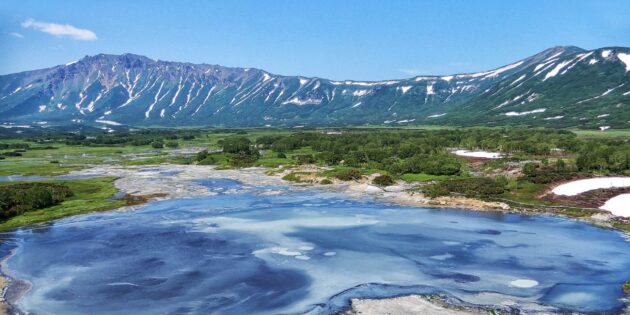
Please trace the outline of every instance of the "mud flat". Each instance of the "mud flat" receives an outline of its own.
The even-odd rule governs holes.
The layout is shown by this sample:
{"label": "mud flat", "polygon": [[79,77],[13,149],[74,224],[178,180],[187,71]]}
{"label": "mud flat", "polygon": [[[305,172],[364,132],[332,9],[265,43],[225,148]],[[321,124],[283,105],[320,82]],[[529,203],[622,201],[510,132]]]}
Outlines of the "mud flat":
{"label": "mud flat", "polygon": [[177,165],[166,164],[162,165],[133,166],[129,167],[102,165],[87,169],[72,172],[70,175],[79,176],[115,176],[120,178],[115,181],[115,187],[127,194],[136,195],[152,195],[165,194],[159,199],[186,198],[217,195],[205,186],[201,180],[214,179],[227,179],[239,181],[246,185],[241,189],[246,189],[250,186],[271,185],[287,185],[279,178],[265,175],[265,168],[252,168],[233,170],[217,170],[212,166],[186,165]]}

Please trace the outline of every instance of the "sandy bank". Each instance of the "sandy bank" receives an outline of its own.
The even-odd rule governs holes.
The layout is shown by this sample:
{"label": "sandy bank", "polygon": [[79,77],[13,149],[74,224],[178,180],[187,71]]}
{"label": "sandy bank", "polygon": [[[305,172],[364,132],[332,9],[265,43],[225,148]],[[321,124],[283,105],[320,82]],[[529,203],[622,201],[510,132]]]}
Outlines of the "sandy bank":
{"label": "sandy bank", "polygon": [[[455,208],[482,211],[504,211],[511,210],[510,206],[505,203],[499,202],[486,201],[470,198],[449,196],[434,198],[427,198],[422,193],[417,190],[419,183],[409,183],[399,180],[393,185],[385,187],[380,187],[372,184],[372,180],[380,174],[372,174],[364,177],[358,180],[348,181],[343,181],[333,178],[329,178],[317,175],[317,171],[322,171],[315,166],[300,166],[288,169],[273,176],[280,178],[292,172],[298,172],[301,181],[297,184],[302,186],[315,187],[326,190],[338,192],[353,198],[359,199],[372,198],[379,201],[394,203],[407,206],[426,207]],[[324,179],[332,180],[332,184],[324,185],[317,184]]]}
{"label": "sandy bank", "polygon": [[469,309],[446,304],[439,299],[416,295],[406,296],[388,299],[351,299],[351,308],[345,315],[381,315],[385,314],[392,315],[414,314],[425,315],[459,315],[482,314],[487,314],[485,311]]}

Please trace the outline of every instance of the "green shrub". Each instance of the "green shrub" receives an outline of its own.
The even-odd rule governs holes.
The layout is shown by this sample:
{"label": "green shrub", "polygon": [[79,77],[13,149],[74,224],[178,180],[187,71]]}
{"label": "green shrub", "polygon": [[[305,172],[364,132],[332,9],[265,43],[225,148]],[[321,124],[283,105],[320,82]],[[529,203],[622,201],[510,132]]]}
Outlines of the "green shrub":
{"label": "green shrub", "polygon": [[352,168],[348,169],[346,169],[338,171],[334,176],[336,178],[343,181],[357,180],[361,178],[362,177],[361,173],[358,169]]}
{"label": "green shrub", "polygon": [[463,194],[468,197],[479,197],[483,198],[495,195],[500,195],[505,191],[505,187],[499,182],[490,178],[464,178],[462,179],[453,179],[441,181],[431,185],[425,186],[423,190],[426,195],[430,197],[435,197],[448,195],[452,193]]}
{"label": "green shrub", "polygon": [[282,177],[283,180],[294,182],[299,182],[301,181],[299,177],[296,173],[290,173]]}
{"label": "green shrub", "polygon": [[201,161],[207,158],[208,156],[208,152],[207,150],[203,150],[199,152],[198,152],[195,157],[195,161]]}
{"label": "green shrub", "polygon": [[554,182],[570,180],[582,176],[582,173],[570,172],[559,172],[552,170],[535,170],[527,173],[519,179],[526,180],[538,184],[549,184]]}
{"label": "green shrub", "polygon": [[229,162],[230,165],[236,167],[250,167],[254,165],[258,159],[259,155],[257,151],[255,151],[254,154],[244,154],[246,153],[235,154],[230,157]]}
{"label": "green shrub", "polygon": [[423,173],[431,175],[458,175],[461,171],[461,163],[459,159],[447,154],[418,154],[406,160],[402,166],[402,173]]}
{"label": "green shrub", "polygon": [[328,185],[332,184],[332,181],[329,179],[324,179],[320,181],[320,184],[323,185]]}
{"label": "green shrub", "polygon": [[176,141],[170,141],[165,143],[165,146],[169,148],[177,148],[179,145],[180,144]]}
{"label": "green shrub", "polygon": [[161,140],[156,140],[152,142],[151,141],[151,146],[156,149],[159,149],[164,147],[164,142]]}
{"label": "green shrub", "polygon": [[285,154],[281,152],[276,154],[276,158],[283,158],[281,159],[287,158],[286,154]]}
{"label": "green shrub", "polygon": [[69,187],[63,184],[45,183],[19,183],[21,184],[4,185],[0,186],[0,218],[5,219],[21,214],[27,211],[44,208],[60,203],[66,198],[72,196],[73,194]]}
{"label": "green shrub", "polygon": [[316,162],[316,160],[313,155],[309,154],[304,154],[306,155],[298,155],[297,158],[298,164],[312,164]]}
{"label": "green shrub", "polygon": [[222,145],[223,152],[227,153],[240,154],[248,154],[252,153],[251,146],[251,141],[247,137],[239,136],[235,136],[233,137],[229,137],[219,141],[219,144]]}
{"label": "green shrub", "polygon": [[389,186],[395,183],[394,179],[391,176],[387,175],[381,175],[376,177],[373,180],[373,184],[384,187],[385,186]]}
{"label": "green shrub", "polygon": [[1,153],[5,156],[8,157],[18,157],[22,156],[22,153],[17,151],[16,149],[15,151]]}
{"label": "green shrub", "polygon": [[199,165],[212,165],[217,164],[217,161],[215,157],[211,156],[207,156],[207,157],[197,163]]}

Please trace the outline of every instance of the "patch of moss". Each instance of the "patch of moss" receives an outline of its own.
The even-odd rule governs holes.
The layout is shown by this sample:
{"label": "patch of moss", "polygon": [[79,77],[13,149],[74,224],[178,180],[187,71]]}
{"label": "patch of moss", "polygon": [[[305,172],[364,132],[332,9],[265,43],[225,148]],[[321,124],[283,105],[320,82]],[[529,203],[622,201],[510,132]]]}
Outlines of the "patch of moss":
{"label": "patch of moss", "polygon": [[295,173],[290,173],[282,177],[283,180],[294,182],[301,182],[301,180],[299,176]]}

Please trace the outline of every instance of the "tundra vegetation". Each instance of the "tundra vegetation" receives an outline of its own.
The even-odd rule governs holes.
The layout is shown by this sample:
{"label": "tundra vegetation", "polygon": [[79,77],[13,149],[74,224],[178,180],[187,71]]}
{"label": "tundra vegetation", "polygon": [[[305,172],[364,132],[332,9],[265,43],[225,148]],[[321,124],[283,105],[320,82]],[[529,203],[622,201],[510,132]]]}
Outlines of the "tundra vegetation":
{"label": "tundra vegetation", "polygon": [[[0,133],[0,176],[25,175],[51,176],[63,174],[95,164],[139,165],[168,163],[181,164],[217,165],[221,168],[260,166],[278,169],[302,165],[320,165],[318,176],[328,178],[320,181],[323,186],[336,180],[352,181],[377,172],[372,184],[383,187],[394,184],[398,180],[419,183],[418,189],[430,197],[457,195],[486,199],[499,199],[542,206],[554,205],[554,201],[538,198],[539,194],[551,183],[596,175],[630,175],[630,134],[618,130],[606,137],[606,132],[599,133],[552,129],[522,128],[464,128],[394,129],[362,128],[281,130],[265,129],[161,129],[119,130],[110,133],[95,129],[68,130],[49,128],[41,130],[27,130],[22,133]],[[83,180],[66,180],[61,184],[69,187],[69,194],[62,199],[48,198],[44,191],[54,194],[54,186],[34,186],[30,201],[3,196],[2,211],[6,209],[5,222],[33,212],[57,209],[68,201],[81,197],[72,187]],[[502,153],[501,159],[481,159],[460,157],[451,153],[456,149],[479,150]],[[102,182],[103,200],[116,193],[111,182]],[[296,182],[302,181],[300,172],[296,170],[284,178]],[[588,212],[567,211],[568,214],[580,216]],[[97,206],[90,209],[107,209],[111,206]],[[15,187],[5,191],[14,191]]]}

